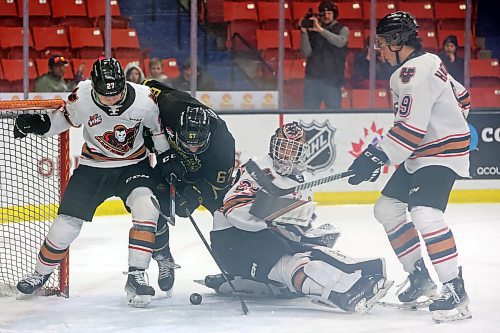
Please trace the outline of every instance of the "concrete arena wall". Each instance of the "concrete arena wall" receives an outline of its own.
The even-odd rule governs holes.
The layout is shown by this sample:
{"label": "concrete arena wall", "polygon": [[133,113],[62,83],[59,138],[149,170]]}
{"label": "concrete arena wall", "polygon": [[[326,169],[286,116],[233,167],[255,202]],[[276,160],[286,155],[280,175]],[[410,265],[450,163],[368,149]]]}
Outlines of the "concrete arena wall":
{"label": "concrete arena wall", "polygon": [[[232,110],[229,106],[220,111],[236,141],[237,163],[243,163],[250,158],[260,156],[267,153],[270,136],[281,122],[300,121],[306,125],[314,124],[323,126],[327,121],[332,132],[333,163],[325,170],[315,172],[315,176],[319,177],[346,170],[351,163],[355,155],[376,137],[386,132],[392,124],[393,117],[391,113],[386,112],[344,113],[305,113],[291,112],[280,115],[276,111],[262,112],[254,110],[260,107],[254,105],[243,110]],[[363,183],[358,186],[350,186],[345,179],[320,186],[315,189],[315,201],[324,205],[342,204],[374,203],[383,187],[395,169],[394,167],[385,167],[378,181],[374,183]],[[500,176],[495,179],[457,180],[449,202],[471,203],[480,202],[500,202]],[[70,154],[73,168],[77,163],[83,142],[82,129],[70,129]],[[121,214],[126,212],[121,201],[112,198],[99,207],[97,215]],[[241,105],[248,96],[240,92],[239,94],[233,94],[233,106]],[[0,99],[8,99],[21,94],[0,94]],[[38,98],[53,98],[55,94],[36,94]],[[217,91],[215,97],[222,95]],[[255,99],[263,98],[257,94]],[[219,109],[213,105],[215,110]]]}

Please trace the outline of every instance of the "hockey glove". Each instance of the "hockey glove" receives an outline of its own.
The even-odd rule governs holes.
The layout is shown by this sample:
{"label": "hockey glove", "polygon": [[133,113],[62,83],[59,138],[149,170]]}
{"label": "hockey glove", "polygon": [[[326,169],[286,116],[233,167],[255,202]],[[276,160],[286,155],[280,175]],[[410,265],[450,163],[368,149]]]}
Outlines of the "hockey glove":
{"label": "hockey glove", "polygon": [[34,133],[32,134],[42,135],[48,132],[51,126],[51,122],[49,116],[44,114],[21,114],[16,118],[14,128],[13,130],[14,134],[14,138],[22,138],[26,137],[28,133]]}
{"label": "hockey glove", "polygon": [[352,164],[349,169],[355,172],[354,176],[350,177],[348,181],[350,185],[357,185],[364,181],[368,181],[373,182],[377,179],[380,174],[380,169],[388,160],[387,155],[381,150],[370,144],[367,149],[364,150],[361,155],[356,158]]}
{"label": "hockey glove", "polygon": [[176,215],[183,217],[187,217],[186,208],[192,213],[197,207],[203,203],[202,192],[194,185],[187,185],[181,193],[181,194],[176,196]]}
{"label": "hockey glove", "polygon": [[167,182],[170,182],[171,174],[174,174],[179,181],[184,177],[187,172],[187,170],[183,163],[182,159],[174,149],[169,149],[158,156],[159,161],[160,165],[160,170],[162,179],[166,179]]}

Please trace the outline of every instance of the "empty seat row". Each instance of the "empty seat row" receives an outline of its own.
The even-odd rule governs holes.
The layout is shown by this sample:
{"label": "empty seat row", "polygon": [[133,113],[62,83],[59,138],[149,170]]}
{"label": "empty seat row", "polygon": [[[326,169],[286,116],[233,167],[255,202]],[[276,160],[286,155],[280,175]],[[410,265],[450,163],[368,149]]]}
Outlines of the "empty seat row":
{"label": "empty seat row", "polygon": [[[33,32],[29,41],[30,46],[40,53],[39,56],[49,55],[56,52],[68,55],[73,54],[81,58],[97,57],[102,55],[104,45],[104,37],[102,31],[97,28],[92,28],[70,27],[68,29],[62,26],[56,27],[33,27]],[[139,41],[135,29],[112,29],[111,34],[111,45],[118,57],[142,57],[142,52],[139,47]],[[4,53],[2,57],[17,58],[22,56],[23,34],[23,28],[19,27],[0,27],[0,45]],[[69,51],[73,48],[73,52]]]}

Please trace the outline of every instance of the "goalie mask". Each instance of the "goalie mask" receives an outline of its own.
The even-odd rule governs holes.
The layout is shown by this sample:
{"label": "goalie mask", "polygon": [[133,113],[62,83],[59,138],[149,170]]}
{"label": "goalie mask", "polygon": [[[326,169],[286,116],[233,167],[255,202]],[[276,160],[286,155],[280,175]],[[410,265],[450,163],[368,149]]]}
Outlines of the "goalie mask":
{"label": "goalie mask", "polygon": [[185,152],[191,154],[198,154],[204,152],[208,147],[210,142],[211,126],[210,116],[206,108],[200,107],[188,107],[182,112],[176,129],[176,142],[179,148]]}
{"label": "goalie mask", "polygon": [[283,176],[289,175],[295,172],[300,172],[304,171],[306,167],[305,162],[307,152],[309,147],[306,140],[306,135],[304,129],[296,122],[295,122],[285,124],[276,130],[270,141],[270,149],[269,154],[273,160],[273,165],[277,173]]}

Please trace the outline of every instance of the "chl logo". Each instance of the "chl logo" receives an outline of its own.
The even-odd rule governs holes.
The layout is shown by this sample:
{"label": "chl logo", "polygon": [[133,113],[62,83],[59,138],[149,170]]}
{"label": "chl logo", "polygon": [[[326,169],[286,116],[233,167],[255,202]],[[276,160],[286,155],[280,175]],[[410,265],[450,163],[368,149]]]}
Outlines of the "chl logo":
{"label": "chl logo", "polygon": [[313,171],[319,171],[328,169],[334,162],[336,157],[336,150],[334,142],[334,137],[336,130],[330,123],[328,119],[325,122],[321,123],[314,121],[308,124],[300,122],[305,131],[309,146],[309,152],[306,161],[308,168]]}

